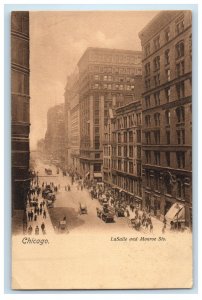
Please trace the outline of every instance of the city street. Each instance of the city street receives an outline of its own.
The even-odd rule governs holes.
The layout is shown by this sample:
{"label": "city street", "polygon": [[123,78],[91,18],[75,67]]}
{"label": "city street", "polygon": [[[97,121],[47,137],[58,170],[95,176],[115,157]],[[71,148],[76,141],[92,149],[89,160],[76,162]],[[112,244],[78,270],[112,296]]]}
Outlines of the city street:
{"label": "city street", "polygon": [[[115,218],[115,223],[106,223],[99,218],[97,216],[96,208],[101,206],[97,199],[92,200],[87,189],[78,190],[78,183],[71,184],[71,177],[67,176],[63,176],[61,171],[57,175],[55,166],[45,165],[41,161],[37,161],[37,166],[39,185],[43,182],[47,183],[53,182],[55,186],[61,185],[56,195],[56,200],[54,203],[54,208],[49,208],[48,210],[54,227],[57,226],[59,221],[65,217],[66,217],[69,231],[73,230],[77,230],[81,231],[90,230],[96,231],[101,230],[111,230],[113,231],[115,227],[120,229],[131,230],[128,226],[126,218]],[[80,215],[79,212],[80,203],[87,206],[87,214]],[[53,176],[47,176],[44,171],[45,168],[51,168],[53,172]],[[72,191],[66,191],[64,187],[70,185]]]}
{"label": "city street", "polygon": [[[47,221],[50,215],[51,223],[46,225],[47,233],[52,231],[54,227],[56,234],[58,231],[58,223],[66,217],[69,232],[85,232],[86,230],[93,233],[94,232],[105,231],[115,233],[130,233],[134,235],[138,235],[147,234],[151,235],[162,234],[163,223],[157,219],[152,217],[153,230],[150,233],[149,227],[147,230],[142,228],[140,231],[135,230],[129,227],[128,222],[128,218],[124,217],[114,217],[114,222],[110,223],[105,223],[104,221],[97,217],[97,213],[96,208],[102,208],[97,198],[92,200],[88,190],[86,189],[81,190],[76,181],[71,185],[71,177],[63,175],[61,171],[57,175],[57,170],[55,166],[51,165],[45,165],[42,161],[38,160],[36,169],[38,172],[38,180],[40,187],[43,182],[48,184],[51,182],[58,186],[58,191],[56,194],[56,200],[54,203],[54,207],[48,209]],[[80,203],[87,207],[87,214],[80,214],[79,209]],[[53,174],[49,176],[45,174],[45,168],[50,168]],[[134,218],[134,212],[130,212],[130,218]],[[70,185],[71,189],[69,192],[67,189],[67,185]],[[48,229],[49,225],[53,227],[52,229]],[[166,234],[170,231],[167,231]]]}

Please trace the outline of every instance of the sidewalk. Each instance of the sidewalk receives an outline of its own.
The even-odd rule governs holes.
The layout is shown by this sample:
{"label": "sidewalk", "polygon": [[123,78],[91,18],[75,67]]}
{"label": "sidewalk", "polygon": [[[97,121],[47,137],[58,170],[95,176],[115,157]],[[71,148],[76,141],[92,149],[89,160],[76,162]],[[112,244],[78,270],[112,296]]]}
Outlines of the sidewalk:
{"label": "sidewalk", "polygon": [[[49,235],[54,233],[54,230],[46,204],[45,203],[43,210],[42,209],[42,214],[37,215],[37,219],[38,220],[34,221],[34,217],[32,221],[29,221],[27,216],[28,224],[28,225],[27,229],[31,224],[31,226],[33,230],[31,235],[37,236],[42,235],[44,236]],[[27,215],[29,211],[30,213],[32,209],[33,213],[34,211],[34,207],[30,207],[28,203],[27,208]],[[45,234],[42,232],[41,225],[43,222],[45,226]],[[39,228],[39,235],[36,235],[35,233],[35,229],[37,225]],[[40,194],[39,201],[39,203],[43,201],[45,199],[43,199]],[[46,218],[43,217],[43,213],[44,209],[46,212]]]}

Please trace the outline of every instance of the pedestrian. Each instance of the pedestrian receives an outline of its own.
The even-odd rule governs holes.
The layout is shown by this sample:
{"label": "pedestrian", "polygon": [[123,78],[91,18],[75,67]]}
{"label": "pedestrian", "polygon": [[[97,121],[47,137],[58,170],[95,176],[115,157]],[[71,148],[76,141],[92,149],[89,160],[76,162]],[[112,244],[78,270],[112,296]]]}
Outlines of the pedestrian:
{"label": "pedestrian", "polygon": [[34,215],[32,209],[30,215],[31,221],[33,221],[33,217]]}
{"label": "pedestrian", "polygon": [[38,224],[35,229],[35,235],[39,235],[39,229]]}
{"label": "pedestrian", "polygon": [[37,208],[37,215],[39,216],[40,211],[38,206]]}
{"label": "pedestrian", "polygon": [[42,208],[42,202],[40,202],[40,208]]}
{"label": "pedestrian", "polygon": [[34,217],[34,221],[37,221],[37,214],[35,214]]}
{"label": "pedestrian", "polygon": [[45,202],[44,199],[42,203],[43,207],[45,206]]}
{"label": "pedestrian", "polygon": [[43,218],[46,219],[46,211],[44,209],[43,214]]}
{"label": "pedestrian", "polygon": [[42,232],[43,234],[45,230],[45,226],[44,221],[41,225]]}
{"label": "pedestrian", "polygon": [[28,234],[31,235],[33,230],[32,226],[30,225],[28,228]]}

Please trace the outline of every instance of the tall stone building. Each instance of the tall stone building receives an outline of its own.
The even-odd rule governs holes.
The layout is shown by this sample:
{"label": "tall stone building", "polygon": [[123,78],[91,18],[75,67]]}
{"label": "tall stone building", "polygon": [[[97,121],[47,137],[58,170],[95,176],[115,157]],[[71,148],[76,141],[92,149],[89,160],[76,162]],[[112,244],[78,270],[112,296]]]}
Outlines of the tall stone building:
{"label": "tall stone building", "polygon": [[105,127],[103,158],[103,181],[112,187],[122,192],[124,199],[128,201],[132,201],[140,207],[142,206],[142,180],[141,141],[141,131],[142,121],[141,100],[137,100],[113,110],[110,113],[110,117]]}
{"label": "tall stone building", "polygon": [[65,134],[64,113],[64,104],[58,104],[48,110],[47,117],[47,130],[45,136],[45,150],[47,154],[48,154],[50,159],[57,163],[60,167],[64,167],[65,158],[64,154],[65,144],[64,140],[65,138]]}
{"label": "tall stone building", "polygon": [[25,207],[26,198],[30,183],[29,162],[30,155],[29,144],[30,122],[30,115],[29,111],[30,107],[29,74],[30,73],[29,64],[29,12],[23,12],[18,11],[12,12],[11,19],[11,92],[12,96],[11,100],[12,120],[12,132],[11,130],[12,138],[12,210],[23,210]]}
{"label": "tall stone building", "polygon": [[143,130],[143,139],[142,143],[143,155],[143,192],[144,206],[154,215],[162,218],[172,206],[173,209],[182,208],[179,216],[181,225],[191,226],[192,220],[192,18],[190,11],[162,11],[139,33],[143,50],[143,63],[144,99],[142,104]]}
{"label": "tall stone building", "polygon": [[103,150],[104,125],[107,124],[109,108],[120,106],[134,101],[140,99],[142,90],[138,88],[142,86],[142,68],[141,64],[142,54],[140,51],[135,51],[111,49],[99,48],[88,48],[78,62],[79,74],[79,94],[80,116],[80,169],[82,176],[83,176],[92,180],[102,181],[102,164],[103,158],[102,154]]}
{"label": "tall stone building", "polygon": [[80,161],[79,157],[80,149],[80,120],[79,97],[79,83],[78,72],[76,71],[70,76],[68,76],[64,97],[65,97],[65,164],[67,169],[71,169],[73,171],[80,172]]}

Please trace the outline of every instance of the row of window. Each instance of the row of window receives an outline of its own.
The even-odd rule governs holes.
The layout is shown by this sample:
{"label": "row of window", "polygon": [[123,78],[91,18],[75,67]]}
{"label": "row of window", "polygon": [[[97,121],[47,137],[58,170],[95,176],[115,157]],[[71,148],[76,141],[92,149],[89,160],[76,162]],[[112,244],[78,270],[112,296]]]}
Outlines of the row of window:
{"label": "row of window", "polygon": [[[118,132],[119,133],[113,132],[112,135],[112,142],[125,143],[133,143],[135,140],[135,132],[131,131],[127,132],[122,132],[124,133]],[[136,130],[136,142],[139,143],[141,142],[141,130],[137,129],[139,130]]]}
{"label": "row of window", "polygon": [[[151,145],[154,144],[159,145],[161,143],[160,138],[160,130],[155,130],[157,131],[153,131],[153,142],[152,144],[151,136],[151,132],[146,132],[145,135],[145,141],[147,145]],[[179,145],[184,145],[185,143],[185,129],[179,129],[177,130],[176,131],[176,143]],[[168,144],[167,145],[171,144],[171,135],[170,130],[167,130],[165,133],[165,135],[166,139],[164,143]]]}
{"label": "row of window", "polygon": [[94,83],[93,85],[92,83],[92,88],[95,89],[102,89],[115,90],[119,90],[134,91],[135,87],[134,85],[127,85],[111,84],[104,84]]}
{"label": "row of window", "polygon": [[113,175],[112,176],[112,180],[113,184],[114,184],[125,190],[126,190],[131,193],[138,195],[140,197],[142,197],[142,181],[138,179],[139,180],[133,180],[135,179],[128,178],[118,175],[117,176]]}
{"label": "row of window", "polygon": [[133,113],[133,114],[119,118],[116,119],[115,126],[113,129],[118,129],[129,128],[135,125],[141,125],[142,120],[141,115],[141,113]]}
{"label": "row of window", "polygon": [[125,54],[120,55],[100,54],[92,53],[90,56],[90,60],[93,61],[108,62],[132,64],[137,64],[141,63],[141,55],[123,55]]}
{"label": "row of window", "polygon": [[113,147],[112,150],[112,156],[116,156],[125,157],[133,158],[134,156],[135,151],[137,148],[137,159],[141,160],[141,146],[135,146],[137,147],[131,146],[120,146],[116,147]]}
{"label": "row of window", "polygon": [[113,67],[105,66],[100,66],[96,65],[98,66],[91,66],[89,67],[90,71],[92,71],[98,73],[119,74],[136,75],[142,75],[142,69],[139,65],[137,68],[124,68],[122,67],[120,68],[116,66],[112,68]]}
{"label": "row of window", "polygon": [[[165,152],[165,156],[163,157],[161,157],[163,153],[162,153],[159,151],[154,151],[146,150],[145,153],[146,162],[147,164],[162,165],[161,160],[166,162],[166,166],[170,167],[171,165],[171,153],[169,152]],[[181,151],[177,151],[176,154],[176,163],[178,168],[185,168],[185,152]]]}
{"label": "row of window", "polygon": [[[178,43],[175,48],[176,50],[176,59],[178,59],[184,57],[184,42],[182,41]],[[155,72],[159,70],[160,70],[160,57],[158,54],[153,60],[153,71]],[[166,66],[170,64],[170,49],[167,49],[164,53],[164,65],[166,65]],[[145,64],[145,76],[150,76],[151,72],[151,63],[149,62]]]}
{"label": "row of window", "polygon": [[133,83],[135,82],[135,78],[133,77],[134,78],[128,77],[120,77],[108,75],[99,75],[95,74],[92,78],[93,79],[96,81],[111,81],[122,82]]}
{"label": "row of window", "polygon": [[[169,87],[162,90],[160,95],[160,91],[155,92],[152,97],[151,95],[145,96],[144,101],[145,99],[145,107],[146,109],[152,107],[161,105],[161,98],[165,98],[166,102],[170,102],[171,100],[171,88]],[[183,80],[175,85],[176,98],[179,99],[185,97],[185,85]],[[152,102],[151,100],[153,97],[153,100]],[[159,96],[161,95],[161,97]],[[190,81],[191,83],[191,80]],[[173,91],[174,93],[174,90]]]}
{"label": "row of window", "polygon": [[166,194],[172,195],[174,191],[175,190],[176,192],[176,197],[181,199],[185,199],[185,180],[184,182],[181,178],[177,178],[175,183],[176,187],[177,188],[174,188],[173,184],[169,175],[164,177],[163,181],[161,180],[160,179],[160,174],[158,173],[156,173],[152,176],[151,177],[149,171],[146,171],[145,174],[145,182],[147,187],[152,188],[157,191],[161,191],[161,190],[165,191]]}
{"label": "row of window", "polygon": [[[164,36],[163,38],[162,35],[160,39],[160,35],[156,36],[153,40],[153,44],[152,46],[150,41],[144,48],[144,51],[145,57],[149,56],[152,52],[157,50],[162,46],[168,42],[169,42],[171,38],[171,34],[170,27],[167,27],[161,34],[165,35]],[[184,31],[184,18],[182,18],[182,19],[177,22],[176,21],[175,28],[175,37]],[[191,41],[192,37],[191,34],[189,38]]]}
{"label": "row of window", "polygon": [[[175,110],[176,119],[177,123],[180,123],[185,122],[185,110],[184,106],[179,106],[181,107],[177,107]],[[161,125],[160,123],[161,119],[160,117],[160,113],[155,113],[153,116],[154,120],[154,124],[155,126],[159,126]],[[145,117],[144,118],[146,127],[150,127],[152,124],[152,116],[150,115],[145,115]],[[165,123],[166,125],[170,125],[170,110],[166,110],[165,113]]]}
{"label": "row of window", "polygon": [[[180,99],[185,97],[185,86],[184,81],[180,81],[182,82],[178,82],[175,86],[176,94],[177,99]],[[171,101],[171,89],[172,88],[168,87],[164,89],[164,95],[167,103]],[[156,106],[160,105],[160,92],[156,93],[154,93],[155,103]],[[150,101],[150,96],[146,96],[145,98],[145,102],[146,108],[149,108],[151,106]],[[150,79],[146,79],[148,80],[145,80],[145,85],[146,89],[150,89]],[[156,75],[155,77],[155,87],[156,87],[161,84],[160,83],[159,78],[161,77],[156,78]]]}
{"label": "row of window", "polygon": [[121,159],[116,160],[112,159],[112,169],[117,169],[117,170],[132,174],[135,174],[136,170],[137,172],[137,176],[141,176],[142,171],[142,167],[140,162],[137,162],[135,167],[134,162],[130,161],[125,161],[127,160],[122,161]]}

